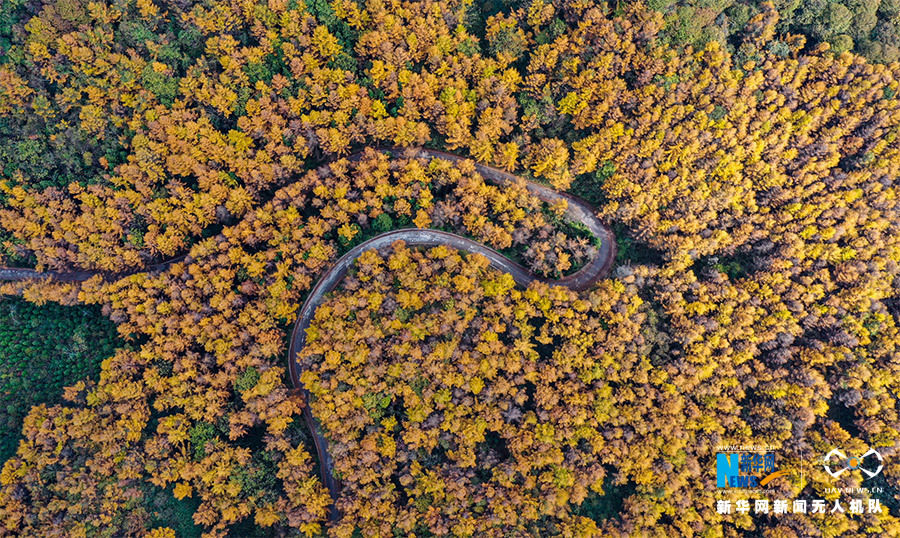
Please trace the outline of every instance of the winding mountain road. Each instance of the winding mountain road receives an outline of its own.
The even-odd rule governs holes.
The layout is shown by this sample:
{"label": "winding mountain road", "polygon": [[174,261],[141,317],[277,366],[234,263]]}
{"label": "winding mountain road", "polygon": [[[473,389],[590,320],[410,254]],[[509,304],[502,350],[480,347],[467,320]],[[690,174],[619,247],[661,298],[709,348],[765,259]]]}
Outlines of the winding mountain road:
{"label": "winding mountain road", "polygon": [[[517,285],[526,286],[536,280],[567,287],[576,291],[586,290],[609,273],[616,255],[616,245],[613,232],[596,217],[596,210],[584,200],[525,179],[493,167],[476,163],[476,171],[489,182],[502,186],[522,180],[532,194],[546,202],[552,203],[562,199],[567,202],[566,218],[584,224],[590,232],[601,240],[601,245],[593,254],[591,260],[575,273],[558,280],[542,279],[493,249],[467,238],[447,232],[427,229],[400,229],[381,234],[356,246],[346,253],[321,277],[304,302],[293,330],[288,356],[289,370],[293,385],[302,392],[307,402],[303,414],[314,440],[320,464],[320,475],[333,500],[337,500],[341,486],[333,475],[333,461],[327,449],[327,441],[311,412],[310,395],[300,381],[300,368],[296,356],[305,344],[306,334],[316,310],[326,294],[336,289],[356,259],[364,252],[373,249],[382,254],[390,250],[394,242],[403,240],[407,246],[431,247],[445,245],[464,252],[482,254],[495,269],[511,274]],[[413,153],[409,151],[403,155],[430,160],[436,158],[459,162],[466,158],[435,150],[419,149]],[[338,517],[337,509],[331,509],[332,518]]]}
{"label": "winding mountain road", "polygon": [[[565,200],[567,204],[565,215],[571,221],[582,223],[601,241],[599,248],[594,248],[590,261],[573,274],[557,280],[543,279],[489,247],[464,237],[443,231],[410,228],[386,232],[356,246],[342,256],[318,281],[305,300],[292,333],[288,355],[289,372],[293,385],[300,390],[307,402],[302,413],[314,440],[320,464],[320,475],[333,500],[337,500],[341,487],[333,474],[333,461],[327,449],[327,442],[308,404],[311,396],[300,381],[300,368],[296,356],[305,344],[306,334],[317,308],[327,294],[337,288],[354,262],[363,252],[374,249],[381,254],[388,252],[396,241],[403,241],[409,246],[430,247],[444,245],[464,252],[482,254],[495,269],[510,274],[518,285],[525,286],[536,280],[567,287],[576,291],[587,290],[609,273],[616,255],[616,245],[613,232],[596,217],[596,210],[584,200],[493,167],[475,163],[475,170],[486,180],[500,187],[522,181],[533,195],[548,203]],[[164,270],[170,265],[183,260],[190,261],[189,257],[182,256],[153,266],[120,273],[106,273],[95,271],[57,272],[39,272],[28,269],[0,267],[0,281],[12,281],[50,279],[66,282],[84,281],[100,273],[106,278],[116,278],[135,273]],[[377,148],[378,151],[427,160],[442,159],[457,163],[467,158],[435,150],[421,149]],[[357,161],[364,153],[364,149],[345,158]],[[340,516],[334,507],[331,511],[332,519]],[[318,169],[325,172],[328,165],[324,165]]]}

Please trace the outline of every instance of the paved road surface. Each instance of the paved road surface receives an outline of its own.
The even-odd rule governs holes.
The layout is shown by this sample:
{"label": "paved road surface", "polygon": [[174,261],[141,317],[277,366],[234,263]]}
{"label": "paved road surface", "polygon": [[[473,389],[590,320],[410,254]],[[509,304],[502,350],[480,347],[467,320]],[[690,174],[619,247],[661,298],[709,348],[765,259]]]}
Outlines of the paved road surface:
{"label": "paved road surface", "polygon": [[[499,169],[476,163],[475,168],[487,181],[501,186],[522,180],[532,194],[549,203],[564,199],[567,203],[566,218],[584,224],[602,243],[594,250],[591,260],[575,273],[557,280],[542,279],[493,249],[467,238],[447,232],[425,229],[400,229],[381,234],[353,248],[339,259],[319,280],[306,299],[292,333],[288,356],[290,376],[295,387],[300,389],[308,403],[309,394],[299,381],[300,374],[296,356],[305,343],[306,332],[317,308],[326,294],[336,288],[360,254],[373,249],[382,254],[388,252],[395,241],[402,240],[409,246],[430,247],[444,245],[469,253],[477,253],[486,257],[494,268],[512,275],[517,284],[526,286],[536,279],[578,291],[589,289],[610,271],[616,254],[615,238],[610,229],[597,218],[595,209],[579,198],[524,179]],[[39,272],[29,269],[0,267],[0,281],[14,281],[36,279],[51,279],[67,282],[83,281],[99,274],[110,280],[139,272],[165,270],[172,264],[183,260],[190,263],[190,258],[182,256],[153,266],[121,273],[107,273],[92,271],[62,272]],[[306,404],[303,414],[314,440],[320,464],[320,474],[333,499],[338,499],[340,485],[333,476],[333,461],[327,449],[327,442],[310,410],[310,406]],[[379,151],[429,160],[436,158],[459,162],[466,158],[435,150],[421,149],[409,150],[378,148]],[[357,161],[365,152],[360,150],[347,158]],[[331,509],[332,518],[338,517],[337,510]],[[328,169],[326,164],[320,170]]]}

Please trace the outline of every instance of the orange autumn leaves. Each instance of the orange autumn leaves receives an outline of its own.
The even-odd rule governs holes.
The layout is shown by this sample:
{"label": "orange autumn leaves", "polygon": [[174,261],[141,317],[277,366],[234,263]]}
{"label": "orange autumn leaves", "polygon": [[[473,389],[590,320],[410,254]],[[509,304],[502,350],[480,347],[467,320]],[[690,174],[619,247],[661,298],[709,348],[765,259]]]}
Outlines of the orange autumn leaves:
{"label": "orange autumn leaves", "polygon": [[[787,467],[837,445],[874,446],[890,457],[898,438],[898,274],[898,83],[896,66],[873,66],[854,56],[802,50],[796,39],[777,36],[771,9],[751,23],[740,47],[742,62],[720,47],[681,51],[657,43],[662,18],[638,6],[616,16],[601,3],[533,1],[485,20],[484,41],[465,25],[470,3],[450,2],[322,2],[123,2],[43,2],[16,37],[19,52],[0,68],[0,114],[12,140],[46,140],[47,158],[13,163],[2,180],[1,239],[47,268],[127,269],[183,251],[190,257],[159,274],[142,274],[107,283],[6,285],[30,299],[101,303],[124,335],[135,335],[135,347],[108,358],[98,383],[72,381],[65,405],[36,408],[25,425],[23,446],[0,475],[0,524],[6,533],[142,533],[152,522],[136,505],[146,480],[201,502],[195,518],[215,537],[242,520],[285,533],[389,532],[599,534],[898,534],[896,503],[882,514],[844,520],[797,517],[770,523],[717,515],[709,470],[716,444],[748,442],[777,445]],[[613,278],[582,295],[538,285],[521,291],[476,258],[438,249],[359,258],[358,270],[319,312],[306,358],[315,414],[327,428],[344,485],[342,521],[326,523],[327,498],[297,421],[303,402],[284,384],[285,334],[306,292],[344,249],[370,235],[399,225],[448,228],[500,249],[522,247],[521,260],[538,274],[565,273],[578,263],[579,242],[553,225],[554,212],[519,188],[491,188],[468,165],[370,153],[311,172],[306,167],[378,143],[444,147],[587,195],[618,229],[622,261]],[[814,469],[805,488],[821,495],[836,484]],[[178,48],[169,20],[198,48]],[[139,25],[160,40],[123,39]],[[612,518],[590,510],[621,500]],[[884,470],[888,490],[898,483],[900,468]],[[798,497],[801,484],[783,483],[778,493]],[[43,184],[58,172],[62,184]],[[72,145],[73,156],[52,152]]]}
{"label": "orange autumn leaves", "polygon": [[[80,141],[49,156],[63,171],[24,165],[0,182],[6,203],[0,214],[0,224],[16,238],[15,247],[34,254],[40,267],[49,269],[86,268],[120,272],[186,250],[202,230],[238,219],[262,200],[259,193],[285,185],[304,171],[304,157],[341,156],[364,144],[419,145],[437,137],[447,138],[449,148],[468,148],[474,157],[515,169],[518,143],[508,141],[494,157],[497,137],[509,138],[515,126],[518,74],[507,60],[485,57],[470,48],[478,40],[452,21],[464,15],[467,5],[455,2],[369,4],[363,8],[341,1],[328,8],[330,20],[301,2],[217,2],[209,6],[124,1],[108,6],[48,0],[15,41],[19,60],[0,67],[0,83],[8,102],[0,112],[26,136],[50,147],[67,137]],[[84,160],[95,177],[79,177],[69,160]],[[100,157],[89,144],[103,139],[106,153]],[[50,135],[28,123],[37,115]],[[50,179],[71,178],[52,187],[43,187]],[[334,60],[353,57],[351,64]],[[81,155],[67,154],[83,147]]]}
{"label": "orange autumn leaves", "polygon": [[[284,326],[295,314],[305,292],[336,258],[342,245],[339,230],[343,222],[369,234],[381,214],[400,219],[420,210],[501,247],[512,242],[511,231],[536,234],[552,229],[541,212],[541,202],[519,185],[504,191],[486,184],[468,162],[456,165],[444,160],[420,160],[369,152],[353,162],[343,161],[305,175],[303,180],[276,192],[272,200],[222,232],[195,245],[187,258],[156,274],[138,274],[107,282],[95,277],[73,292],[70,286],[40,285],[30,294],[77,293],[79,301],[101,304],[122,333],[144,341],[136,350],[123,350],[105,362],[99,383],[77,383],[68,393],[78,414],[58,405],[41,411],[51,418],[26,423],[25,436],[35,442],[5,466],[0,519],[12,529],[26,520],[36,528],[55,520],[61,532],[78,533],[94,524],[104,529],[134,532],[149,523],[148,515],[134,508],[134,496],[146,482],[201,501],[193,520],[214,535],[225,533],[229,526],[248,518],[258,525],[314,533],[322,529],[330,500],[312,469],[314,464],[303,442],[299,396],[284,385]],[[50,499],[83,494],[82,504],[103,515],[97,522],[83,522],[66,512],[76,506],[51,502],[52,510],[15,501],[23,494]],[[52,443],[71,455],[62,461],[42,451]],[[58,479],[48,484],[40,479],[41,469],[58,468]],[[318,215],[304,216],[308,207],[318,208]],[[410,296],[403,299],[412,307],[418,302]],[[98,473],[84,470],[85,461]]]}
{"label": "orange autumn leaves", "polygon": [[[599,452],[605,445],[594,409],[611,405],[605,383],[593,377],[590,353],[602,324],[589,303],[567,289],[536,284],[524,291],[516,289],[511,277],[488,268],[486,259],[477,255],[465,256],[444,246],[420,252],[397,243],[385,258],[371,251],[362,254],[338,295],[319,306],[300,359],[302,382],[313,394],[312,411],[321,421],[343,490],[337,504],[344,516],[333,532],[348,536],[355,527],[367,534],[389,533],[394,527],[408,532],[423,524],[431,533],[491,535],[516,529],[546,529],[548,515],[566,532],[598,532],[591,520],[575,516],[571,510],[592,490],[601,490],[605,473]],[[556,338],[564,342],[550,356],[541,347]]]}

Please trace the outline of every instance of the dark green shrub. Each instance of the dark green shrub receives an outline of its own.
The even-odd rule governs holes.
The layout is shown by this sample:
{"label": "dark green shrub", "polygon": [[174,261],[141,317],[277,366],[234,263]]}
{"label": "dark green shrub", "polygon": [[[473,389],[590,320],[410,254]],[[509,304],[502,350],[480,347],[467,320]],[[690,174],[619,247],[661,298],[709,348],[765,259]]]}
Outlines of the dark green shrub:
{"label": "dark green shrub", "polygon": [[178,80],[164,73],[155,72],[150,64],[143,70],[142,77],[144,87],[158,98],[161,103],[167,106],[171,106],[178,93]]}
{"label": "dark green shrub", "polygon": [[526,45],[523,37],[516,32],[517,28],[504,28],[489,42],[488,49],[489,53],[495,56],[503,52],[507,53],[513,58],[517,58],[526,50]]}
{"label": "dark green shrub", "polygon": [[377,233],[381,233],[389,231],[394,228],[393,220],[388,213],[383,213],[374,219],[372,226]]}
{"label": "dark green shrub", "polygon": [[206,453],[206,444],[213,442],[218,438],[216,427],[210,423],[201,421],[194,425],[190,431],[190,443],[193,448],[194,454],[194,459],[199,461],[205,457]]}
{"label": "dark green shrub", "polygon": [[255,387],[260,377],[259,371],[255,367],[250,367],[241,374],[235,382],[235,389],[239,392],[244,392]]}

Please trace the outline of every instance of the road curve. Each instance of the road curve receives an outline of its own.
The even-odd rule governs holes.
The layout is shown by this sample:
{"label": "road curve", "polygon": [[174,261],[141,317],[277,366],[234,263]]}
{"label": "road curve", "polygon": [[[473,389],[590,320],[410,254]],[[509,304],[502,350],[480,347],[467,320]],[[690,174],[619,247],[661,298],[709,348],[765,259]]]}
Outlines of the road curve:
{"label": "road curve", "polygon": [[[495,250],[473,240],[451,233],[428,229],[403,229],[386,232],[356,246],[346,253],[322,276],[306,298],[292,332],[288,356],[289,371],[293,385],[300,390],[306,401],[303,414],[312,435],[320,464],[320,475],[334,502],[339,497],[340,485],[333,475],[334,462],[327,449],[327,442],[317,421],[311,413],[309,393],[300,381],[300,367],[296,356],[306,342],[306,333],[317,309],[326,294],[336,289],[356,259],[365,251],[374,250],[382,254],[390,250],[395,241],[404,241],[407,246],[430,247],[444,245],[464,252],[481,254],[486,257],[494,268],[510,274],[518,285],[525,286],[536,280],[580,291],[588,289],[609,273],[616,255],[616,244],[612,231],[599,220],[593,207],[581,199],[495,168],[475,163],[476,171],[488,181],[501,186],[523,180],[529,191],[546,202],[552,203],[562,199],[567,202],[566,215],[570,220],[584,224],[601,242],[600,248],[594,250],[592,259],[575,273],[557,280],[540,278]],[[466,158],[438,151],[424,149],[400,150],[377,148],[382,152],[397,152],[406,157],[430,159],[438,158],[458,162]],[[334,505],[331,511],[332,520],[340,517]],[[350,160],[358,159],[362,151],[349,156]]]}
{"label": "road curve", "polygon": [[[327,293],[335,289],[359,255],[372,248],[380,253],[388,251],[394,242],[402,240],[409,246],[427,247],[444,245],[469,253],[476,253],[485,256],[493,267],[512,276],[517,284],[525,286],[536,280],[567,287],[576,291],[587,290],[609,273],[616,255],[616,245],[613,232],[598,219],[594,208],[582,199],[490,166],[474,163],[475,169],[485,180],[500,186],[522,181],[531,193],[549,204],[564,199],[567,203],[565,214],[569,220],[584,224],[590,232],[601,240],[601,245],[593,251],[591,260],[575,273],[557,280],[543,279],[491,248],[461,236],[446,232],[427,229],[402,229],[381,234],[356,246],[341,257],[319,280],[309,294],[300,311],[292,333],[288,356],[289,372],[294,387],[300,390],[306,401],[303,412],[304,418],[314,440],[320,464],[320,474],[333,500],[337,501],[340,485],[333,475],[333,461],[327,449],[327,442],[308,404],[310,395],[299,380],[300,373],[296,357],[305,342],[306,332],[317,308]],[[64,282],[81,282],[99,274],[108,279],[120,278],[131,274],[164,270],[174,263],[191,260],[190,256],[182,256],[152,266],[116,273],[93,271],[59,272],[40,272],[30,269],[0,267],[0,281],[10,281],[51,279]],[[430,149],[374,148],[379,152],[394,153],[407,158],[433,159],[438,158],[456,163],[469,159],[452,154]],[[351,161],[359,160],[367,150],[361,150],[347,157]],[[333,506],[331,513],[332,519],[336,519],[339,515]],[[324,172],[329,168],[324,164],[318,170]]]}
{"label": "road curve", "polygon": [[[527,189],[538,198],[550,203],[562,200],[567,202],[566,216],[569,220],[586,225],[590,232],[602,240],[598,251],[589,263],[573,274],[556,281],[549,281],[579,291],[589,288],[600,276],[609,272],[616,255],[616,243],[613,233],[597,218],[595,209],[585,201],[567,193],[562,193],[544,185],[523,179],[511,173],[486,165],[475,163],[476,171],[488,181],[501,186],[519,181],[524,181]],[[151,266],[121,272],[83,271],[64,272],[58,271],[41,272],[26,268],[0,267],[0,281],[12,281],[49,279],[65,282],[80,282],[85,281],[99,274],[110,280],[142,272],[155,272],[167,269],[172,264],[182,261],[191,261],[189,256],[183,255]],[[419,148],[378,148],[374,151],[399,154],[404,156],[431,159],[438,158],[457,163],[468,159],[442,151]],[[346,157],[350,161],[357,161],[364,155],[366,150],[360,150]],[[327,164],[319,167],[318,171],[325,171],[329,168]]]}

